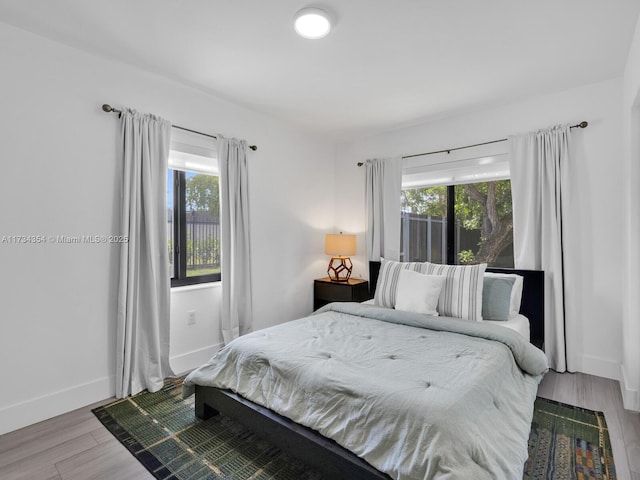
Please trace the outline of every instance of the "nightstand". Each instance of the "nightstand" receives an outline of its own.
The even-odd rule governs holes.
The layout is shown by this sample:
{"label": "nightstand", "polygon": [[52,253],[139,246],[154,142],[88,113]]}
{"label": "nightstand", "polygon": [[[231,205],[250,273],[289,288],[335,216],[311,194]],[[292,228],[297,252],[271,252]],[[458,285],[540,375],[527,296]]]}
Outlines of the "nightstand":
{"label": "nightstand", "polygon": [[361,302],[369,299],[369,294],[368,281],[361,279],[350,279],[346,282],[334,282],[328,277],[314,280],[314,311],[327,304],[333,302]]}

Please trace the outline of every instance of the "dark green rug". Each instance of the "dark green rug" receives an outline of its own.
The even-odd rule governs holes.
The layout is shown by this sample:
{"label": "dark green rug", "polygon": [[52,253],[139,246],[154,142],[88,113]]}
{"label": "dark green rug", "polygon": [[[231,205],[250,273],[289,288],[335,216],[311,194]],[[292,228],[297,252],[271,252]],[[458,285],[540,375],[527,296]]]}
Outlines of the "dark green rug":
{"label": "dark green rug", "polygon": [[196,418],[194,412],[194,396],[182,400],[182,377],[166,381],[163,389],[154,393],[144,392],[92,410],[105,427],[159,480],[211,480],[215,479],[252,480],[280,479],[285,480],[322,480],[322,476],[280,450],[261,437],[249,431],[223,415],[217,415],[205,421]]}
{"label": "dark green rug", "polygon": [[[194,416],[194,397],[181,399],[181,377],[167,382],[162,390],[153,394],[145,392],[93,410],[100,421],[158,480],[252,479],[301,480],[322,480],[322,476],[272,445],[266,440],[221,415],[202,422]],[[545,479],[612,480],[616,478],[608,433],[602,412],[597,412],[537,398],[529,443],[529,459],[525,465],[524,479]]]}

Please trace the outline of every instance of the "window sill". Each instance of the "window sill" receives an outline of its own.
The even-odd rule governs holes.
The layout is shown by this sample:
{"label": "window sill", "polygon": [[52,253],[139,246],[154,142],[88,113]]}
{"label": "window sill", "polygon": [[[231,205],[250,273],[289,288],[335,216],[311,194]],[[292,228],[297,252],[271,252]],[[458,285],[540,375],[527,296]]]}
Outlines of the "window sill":
{"label": "window sill", "polygon": [[216,282],[211,282],[188,285],[183,286],[171,287],[171,293],[177,293],[195,290],[207,289],[218,288],[221,286],[221,280]]}

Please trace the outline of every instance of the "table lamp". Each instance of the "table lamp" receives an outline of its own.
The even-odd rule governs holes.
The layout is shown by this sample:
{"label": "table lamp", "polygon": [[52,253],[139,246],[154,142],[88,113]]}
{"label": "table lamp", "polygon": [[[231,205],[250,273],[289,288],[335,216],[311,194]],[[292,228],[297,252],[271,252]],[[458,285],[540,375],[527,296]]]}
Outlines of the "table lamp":
{"label": "table lamp", "polygon": [[349,256],[356,254],[356,235],[341,234],[326,234],[325,243],[325,253],[332,256],[327,272],[331,280],[337,282],[347,282],[351,276],[352,268],[352,263]]}

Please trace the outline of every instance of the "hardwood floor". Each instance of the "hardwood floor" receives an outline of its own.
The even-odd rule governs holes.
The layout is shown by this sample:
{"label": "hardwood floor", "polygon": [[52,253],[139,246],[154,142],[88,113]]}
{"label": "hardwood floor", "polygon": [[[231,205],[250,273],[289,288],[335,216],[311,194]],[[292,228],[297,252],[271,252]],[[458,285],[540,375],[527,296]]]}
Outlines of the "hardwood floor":
{"label": "hardwood floor", "polygon": [[[95,404],[43,422],[0,436],[0,478],[8,480],[30,479],[49,480],[144,480],[154,478],[138,462],[101,424],[90,411],[100,404]],[[544,378],[539,387],[539,396],[604,412],[610,432],[618,478],[622,480],[640,480],[640,414],[623,410],[619,382],[583,374],[558,374],[550,371]]]}
{"label": "hardwood floor", "polygon": [[621,391],[618,382],[611,380],[579,373],[571,374],[561,374],[551,371],[544,376],[538,391],[539,396],[570,404],[604,412],[611,440],[616,469],[617,478],[621,480],[640,480],[640,413],[627,411],[623,408]]}

